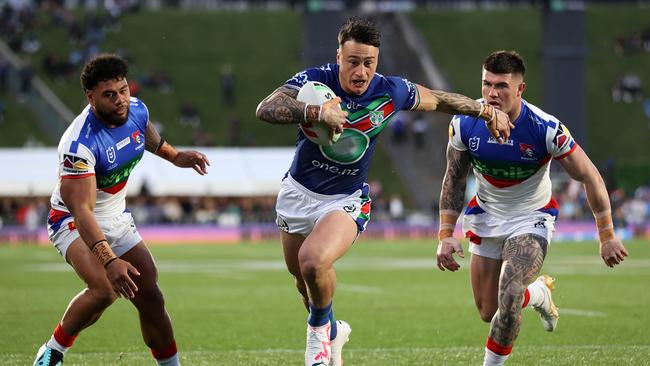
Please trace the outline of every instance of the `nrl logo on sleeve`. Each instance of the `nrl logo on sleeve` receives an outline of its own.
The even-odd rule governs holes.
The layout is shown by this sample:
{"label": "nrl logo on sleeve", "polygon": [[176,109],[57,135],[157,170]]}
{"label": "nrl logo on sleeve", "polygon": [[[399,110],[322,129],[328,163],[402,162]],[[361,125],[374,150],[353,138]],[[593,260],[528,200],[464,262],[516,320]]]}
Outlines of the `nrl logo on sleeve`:
{"label": "nrl logo on sleeve", "polygon": [[81,173],[89,171],[90,168],[88,164],[87,160],[77,156],[72,155],[64,154],[63,159],[63,170],[67,172],[74,173]]}
{"label": "nrl logo on sleeve", "polygon": [[369,114],[370,121],[373,126],[377,126],[381,124],[383,122],[384,118],[384,112],[385,111],[382,110],[378,111],[370,111]]}

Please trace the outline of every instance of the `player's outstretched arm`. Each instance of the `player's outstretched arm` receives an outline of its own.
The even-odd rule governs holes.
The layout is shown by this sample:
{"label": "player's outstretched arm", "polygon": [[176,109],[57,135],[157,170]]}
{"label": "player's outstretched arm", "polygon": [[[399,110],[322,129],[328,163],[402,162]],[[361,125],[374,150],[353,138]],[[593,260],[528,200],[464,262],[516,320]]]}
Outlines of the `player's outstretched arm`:
{"label": "player's outstretched arm", "polygon": [[151,121],[148,121],[145,133],[145,149],[150,152],[157,155],[179,167],[186,168],[193,168],[198,174],[203,175],[207,174],[207,168],[210,164],[208,159],[204,154],[194,150],[178,151],[162,137],[160,135]]}
{"label": "player's outstretched arm", "polygon": [[452,114],[459,114],[483,118],[491,134],[501,143],[505,142],[509,137],[510,131],[514,126],[509,119],[508,115],[488,104],[483,104],[464,95],[437,90],[431,90],[416,83],[420,99],[420,103],[416,109],[422,111],[437,111]]}
{"label": "player's outstretched arm", "polygon": [[322,105],[307,104],[296,99],[299,91],[295,89],[284,86],[277,89],[263,100],[259,104],[256,110],[256,117],[261,120],[274,124],[295,124],[309,122],[324,122],[329,125],[335,133],[341,133],[346,120],[347,112],[343,111],[339,108],[333,108],[341,103],[341,99],[338,97],[332,99]]}
{"label": "player's outstretched arm", "polygon": [[82,239],[106,270],[106,274],[115,292],[127,298],[133,298],[139,289],[128,274],[139,276],[138,270],[128,262],[117,257],[114,253],[96,221],[93,212],[96,200],[96,179],[94,175],[83,178],[61,179],[61,196],[66,206],[74,218],[77,229]]}
{"label": "player's outstretched arm", "polygon": [[469,154],[465,151],[460,151],[455,149],[449,144],[447,148],[447,167],[442,186],[439,205],[440,221],[439,234],[438,232],[439,242],[437,252],[437,264],[439,269],[443,271],[446,269],[453,271],[459,270],[460,266],[453,257],[453,253],[457,253],[462,258],[464,258],[464,253],[460,244],[453,236],[455,225],[464,203],[464,195],[468,173],[470,168],[470,161]]}
{"label": "player's outstretched arm", "polygon": [[600,255],[607,266],[612,267],[622,262],[628,253],[621,241],[615,235],[609,198],[603,179],[597,169],[582,149],[578,146],[574,152],[559,161],[561,165],[570,176],[583,184],[587,195],[587,199],[596,221],[598,231],[600,246]]}

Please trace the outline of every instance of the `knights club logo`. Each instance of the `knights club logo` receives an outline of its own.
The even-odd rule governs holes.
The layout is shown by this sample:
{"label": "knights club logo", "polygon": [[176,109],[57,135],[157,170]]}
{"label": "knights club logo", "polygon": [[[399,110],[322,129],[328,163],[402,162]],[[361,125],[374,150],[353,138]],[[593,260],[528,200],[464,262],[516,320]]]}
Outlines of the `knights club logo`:
{"label": "knights club logo", "polygon": [[478,150],[480,141],[480,137],[478,137],[474,136],[469,139],[469,148],[471,151],[475,151]]}
{"label": "knights club logo", "polygon": [[110,147],[106,149],[106,153],[109,163],[114,163],[116,159],[116,155],[115,150],[113,146],[110,146]]}
{"label": "knights club logo", "polygon": [[381,124],[383,122],[384,118],[384,113],[383,109],[378,111],[370,111],[369,114],[370,121],[373,126],[377,126]]}
{"label": "knights club logo", "polygon": [[522,157],[528,159],[534,159],[536,156],[534,149],[534,146],[529,144],[524,143],[520,143],[519,146]]}
{"label": "knights club logo", "polygon": [[139,130],[135,130],[131,135],[132,138],[136,144],[140,144],[142,141],[142,137]]}

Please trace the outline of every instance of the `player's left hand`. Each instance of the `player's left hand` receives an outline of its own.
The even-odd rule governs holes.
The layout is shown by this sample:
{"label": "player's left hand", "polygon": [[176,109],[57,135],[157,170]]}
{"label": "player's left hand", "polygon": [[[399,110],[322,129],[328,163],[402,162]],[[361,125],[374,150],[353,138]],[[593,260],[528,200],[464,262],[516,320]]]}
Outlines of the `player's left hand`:
{"label": "player's left hand", "polygon": [[510,134],[510,129],[514,129],[515,127],[510,120],[508,115],[502,111],[495,108],[495,116],[492,121],[487,123],[488,128],[490,132],[497,140],[501,144],[505,143],[508,139]]}
{"label": "player's left hand", "polygon": [[188,168],[193,168],[198,174],[203,175],[207,174],[207,168],[210,164],[208,158],[203,154],[199,152],[191,150],[186,151],[179,151],[174,160],[173,164],[179,167]]}
{"label": "player's left hand", "polygon": [[621,263],[628,254],[627,250],[622,243],[619,238],[613,238],[615,239],[608,240],[600,244],[600,254],[605,263],[609,267],[613,267],[616,265]]}
{"label": "player's left hand", "polygon": [[438,245],[437,252],[437,265],[440,270],[444,271],[447,269],[453,272],[459,269],[460,265],[456,261],[453,256],[453,253],[457,253],[459,257],[464,258],[464,253],[462,247],[457,239],[453,237],[449,237],[441,240]]}

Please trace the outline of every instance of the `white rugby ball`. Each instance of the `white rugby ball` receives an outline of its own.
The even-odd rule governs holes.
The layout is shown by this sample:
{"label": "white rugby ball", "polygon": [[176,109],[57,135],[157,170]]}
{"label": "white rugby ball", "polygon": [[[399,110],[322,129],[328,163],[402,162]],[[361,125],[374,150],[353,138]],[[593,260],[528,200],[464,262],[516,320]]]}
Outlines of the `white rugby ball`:
{"label": "white rugby ball", "polygon": [[[335,93],[326,85],[322,83],[314,81],[309,81],[304,85],[302,86],[297,96],[297,100],[308,104],[316,105],[320,105],[336,97]],[[308,122],[300,124],[300,127],[307,138],[318,145],[328,146],[338,141],[338,140],[341,135],[340,133],[334,133],[328,125],[323,122]]]}

